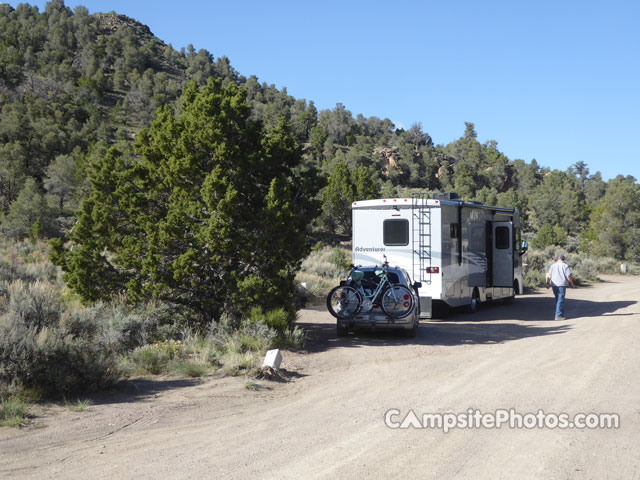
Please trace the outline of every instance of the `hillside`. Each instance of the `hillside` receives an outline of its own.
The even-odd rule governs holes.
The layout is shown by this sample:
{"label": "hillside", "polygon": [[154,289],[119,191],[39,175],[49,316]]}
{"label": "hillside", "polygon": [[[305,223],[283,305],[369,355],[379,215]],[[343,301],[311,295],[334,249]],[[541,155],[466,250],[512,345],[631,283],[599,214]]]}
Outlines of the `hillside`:
{"label": "hillside", "polygon": [[72,11],[60,0],[50,2],[43,12],[26,4],[0,6],[0,202],[2,232],[15,237],[32,235],[61,236],[74,221],[74,212],[88,191],[86,168],[93,160],[103,157],[108,146],[116,145],[133,159],[132,139],[152,121],[156,109],[167,104],[179,110],[181,92],[189,80],[203,86],[211,77],[243,87],[254,118],[261,121],[265,131],[274,128],[281,118],[289,122],[299,144],[303,146],[306,169],[317,169],[319,186],[329,183],[321,195],[324,210],[315,225],[315,236],[348,232],[349,226],[337,220],[355,197],[406,195],[414,189],[456,191],[465,199],[521,209],[528,238],[537,238],[537,246],[555,244],[620,259],[639,260],[640,188],[633,177],[620,177],[606,183],[598,172],[592,174],[586,164],[577,161],[568,171],[551,170],[533,161],[506,158],[495,141],[478,142],[473,123],[467,123],[461,138],[447,145],[438,145],[417,123],[407,130],[397,129],[390,120],[353,114],[341,103],[333,109],[318,111],[311,100],[297,99],[251,76],[243,76],[232,67],[230,60],[190,46],[178,50],[159,39],[143,23],[113,12],[90,15],[84,6]]}

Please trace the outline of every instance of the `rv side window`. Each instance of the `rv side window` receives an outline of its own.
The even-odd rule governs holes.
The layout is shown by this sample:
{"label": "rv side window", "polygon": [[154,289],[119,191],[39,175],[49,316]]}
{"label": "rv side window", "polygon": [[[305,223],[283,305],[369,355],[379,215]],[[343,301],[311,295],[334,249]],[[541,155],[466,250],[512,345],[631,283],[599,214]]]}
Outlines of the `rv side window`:
{"label": "rv side window", "polygon": [[509,227],[497,227],[495,232],[496,236],[496,249],[508,249],[510,245],[509,238]]}
{"label": "rv side window", "polygon": [[409,244],[409,221],[406,219],[388,219],[383,221],[383,241],[385,246],[404,246]]}
{"label": "rv side window", "polygon": [[454,223],[450,224],[450,237],[453,238],[458,238],[459,234],[459,224],[457,223]]}

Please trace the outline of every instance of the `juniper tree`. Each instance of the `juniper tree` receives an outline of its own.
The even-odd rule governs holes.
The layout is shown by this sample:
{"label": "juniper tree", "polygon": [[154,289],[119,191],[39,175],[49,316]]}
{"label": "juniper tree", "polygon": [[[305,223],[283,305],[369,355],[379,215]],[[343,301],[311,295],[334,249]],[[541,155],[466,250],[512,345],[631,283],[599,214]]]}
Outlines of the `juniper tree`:
{"label": "juniper tree", "polygon": [[312,183],[299,179],[296,170],[301,161],[301,152],[286,123],[282,122],[264,134],[260,122],[251,120],[251,108],[245,101],[245,91],[233,84],[224,85],[218,79],[199,89],[193,81],[185,88],[179,116],[167,106],[160,109],[150,127],[138,135],[135,144],[136,156],[130,158],[114,148],[90,167],[91,192],[82,205],[77,223],[69,237],[71,248],[64,249],[60,241],[54,246],[52,259],[63,268],[67,283],[86,300],[93,301],[124,292],[132,302],[154,298],[185,306],[197,313],[202,321],[218,320],[224,312],[236,317],[252,306],[291,308],[294,290],[294,274],[306,252],[305,230],[314,213]]}

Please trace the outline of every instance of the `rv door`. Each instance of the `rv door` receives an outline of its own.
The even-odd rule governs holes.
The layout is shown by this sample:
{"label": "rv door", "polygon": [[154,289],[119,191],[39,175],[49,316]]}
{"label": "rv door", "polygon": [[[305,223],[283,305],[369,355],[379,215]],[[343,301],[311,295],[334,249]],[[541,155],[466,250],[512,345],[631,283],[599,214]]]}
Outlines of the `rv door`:
{"label": "rv door", "polygon": [[512,243],[513,235],[513,227],[511,222],[493,222],[492,225],[492,265],[493,281],[492,283],[494,287],[513,287],[513,247]]}

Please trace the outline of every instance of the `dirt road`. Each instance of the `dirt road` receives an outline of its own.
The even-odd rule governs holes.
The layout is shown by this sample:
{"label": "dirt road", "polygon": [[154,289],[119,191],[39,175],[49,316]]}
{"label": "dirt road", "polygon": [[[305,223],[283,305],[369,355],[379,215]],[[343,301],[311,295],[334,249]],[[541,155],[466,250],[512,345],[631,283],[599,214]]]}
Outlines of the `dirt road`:
{"label": "dirt road", "polygon": [[[54,406],[35,421],[42,428],[0,429],[0,478],[81,478],[85,479],[146,478],[440,478],[640,479],[640,277],[606,277],[606,283],[568,291],[567,321],[555,322],[552,293],[543,290],[518,298],[514,304],[483,307],[474,314],[457,313],[448,319],[422,322],[416,340],[393,334],[373,333],[336,339],[332,318],[322,310],[305,310],[300,317],[312,336],[310,354],[285,353],[284,366],[291,376],[290,383],[264,383],[256,392],[245,388],[246,379],[234,378],[193,382],[187,380],[141,381],[131,385],[127,392],[93,398],[95,404],[79,414]],[[486,413],[512,408],[521,415],[540,411],[559,414],[616,413],[620,419],[619,429],[484,428],[443,430],[430,428],[391,429],[384,425],[385,411],[398,409],[395,420],[402,420],[411,409],[418,415],[448,412],[466,414],[471,408]]]}

